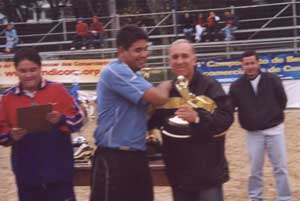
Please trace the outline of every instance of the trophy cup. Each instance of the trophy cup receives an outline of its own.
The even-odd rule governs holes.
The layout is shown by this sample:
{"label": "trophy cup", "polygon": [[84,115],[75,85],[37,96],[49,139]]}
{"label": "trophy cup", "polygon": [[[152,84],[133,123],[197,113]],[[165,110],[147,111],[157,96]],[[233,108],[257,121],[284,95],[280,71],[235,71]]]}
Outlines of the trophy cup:
{"label": "trophy cup", "polygon": [[[188,85],[189,83],[187,79],[184,76],[180,75],[179,77],[178,75],[176,82],[175,81],[175,86],[177,90],[181,96],[183,100],[183,104],[187,104],[193,108],[202,108],[212,113],[215,110],[216,106],[215,102],[210,98],[206,96],[200,95],[202,96],[197,96],[189,91]],[[189,122],[180,118],[176,115],[171,118],[168,119],[169,124],[180,127],[187,127],[189,126]]]}
{"label": "trophy cup", "polygon": [[[185,101],[187,102],[189,97],[190,92],[189,91],[188,86],[189,82],[188,81],[184,76],[180,75],[179,77],[178,75],[176,82],[175,81],[175,86],[177,90],[184,100]],[[175,125],[184,126],[188,126],[189,124],[189,122],[180,118],[176,115],[174,116],[168,120],[170,124]]]}

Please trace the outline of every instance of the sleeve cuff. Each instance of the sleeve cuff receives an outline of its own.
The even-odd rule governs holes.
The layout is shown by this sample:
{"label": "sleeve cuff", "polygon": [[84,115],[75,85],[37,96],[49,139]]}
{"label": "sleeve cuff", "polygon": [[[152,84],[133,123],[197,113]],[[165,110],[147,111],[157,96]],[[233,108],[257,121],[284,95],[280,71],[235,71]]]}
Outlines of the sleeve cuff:
{"label": "sleeve cuff", "polygon": [[15,141],[12,137],[11,132],[9,132],[7,138],[9,143],[10,142],[14,142]]}
{"label": "sleeve cuff", "polygon": [[2,140],[5,139],[6,139],[6,140],[0,143],[0,144],[4,146],[8,146],[14,143],[16,141],[12,138],[11,133],[10,131],[9,133],[8,133],[3,136],[6,136],[2,138]]}

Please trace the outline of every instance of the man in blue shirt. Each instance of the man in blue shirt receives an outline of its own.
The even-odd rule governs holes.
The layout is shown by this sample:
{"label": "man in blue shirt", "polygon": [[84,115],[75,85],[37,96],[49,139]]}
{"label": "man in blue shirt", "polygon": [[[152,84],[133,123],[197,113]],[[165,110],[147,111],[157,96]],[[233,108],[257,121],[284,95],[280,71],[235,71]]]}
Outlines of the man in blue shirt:
{"label": "man in blue shirt", "polygon": [[167,102],[171,86],[171,82],[162,82],[159,86],[155,87],[136,72],[143,68],[147,60],[148,52],[148,38],[146,33],[139,27],[133,25],[129,25],[122,28],[117,35],[118,60],[111,62],[105,67],[101,73],[97,88],[98,125],[94,134],[97,147],[93,163],[92,183],[91,192],[91,201],[153,201],[153,192],[152,185],[146,152],[147,110],[148,103],[155,105],[163,104]]}

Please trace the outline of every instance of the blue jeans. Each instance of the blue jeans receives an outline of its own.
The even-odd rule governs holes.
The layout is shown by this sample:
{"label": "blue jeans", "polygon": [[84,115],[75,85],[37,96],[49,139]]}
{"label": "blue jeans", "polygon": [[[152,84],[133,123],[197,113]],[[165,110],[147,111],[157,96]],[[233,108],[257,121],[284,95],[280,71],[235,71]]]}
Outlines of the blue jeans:
{"label": "blue jeans", "polygon": [[188,191],[176,188],[172,188],[173,197],[174,201],[223,201],[223,193],[222,186],[220,187],[213,187],[208,189],[196,191]]}
{"label": "blue jeans", "polygon": [[193,28],[184,28],[183,31],[185,36],[185,40],[186,39],[190,41],[194,40],[193,39],[193,30],[194,32]]}
{"label": "blue jeans", "polygon": [[275,135],[265,135],[260,132],[262,131],[247,132],[247,141],[248,151],[250,166],[250,174],[248,184],[248,194],[250,199],[254,201],[263,201],[263,174],[264,156],[266,151],[273,167],[273,170],[276,182],[277,198],[278,201],[291,201],[291,195],[290,191],[288,173],[286,159],[286,149],[285,144],[284,133],[279,134]]}
{"label": "blue jeans", "polygon": [[238,28],[234,26],[225,26],[222,30],[224,33],[225,38],[223,39],[226,41],[230,41],[234,39],[234,37],[233,32]]}

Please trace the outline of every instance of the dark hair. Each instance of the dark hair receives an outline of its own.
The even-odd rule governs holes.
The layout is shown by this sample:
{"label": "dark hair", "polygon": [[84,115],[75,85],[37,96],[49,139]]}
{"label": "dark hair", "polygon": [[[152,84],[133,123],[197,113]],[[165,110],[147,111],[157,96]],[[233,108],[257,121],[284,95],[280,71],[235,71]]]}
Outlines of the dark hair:
{"label": "dark hair", "polygon": [[135,25],[127,25],[123,27],[119,30],[119,31],[116,38],[117,48],[121,47],[127,50],[131,47],[132,44],[138,40],[148,40],[148,36],[147,35],[143,29]]}
{"label": "dark hair", "polygon": [[42,62],[41,63],[41,58],[37,50],[36,50],[32,48],[23,48],[19,50],[14,54],[13,61],[16,68],[20,62],[24,60],[28,60],[33,62],[41,66]]}
{"label": "dark hair", "polygon": [[239,60],[241,60],[246,57],[255,56],[256,59],[259,60],[259,58],[256,52],[252,50],[248,51],[246,51],[241,55],[241,59]]}

